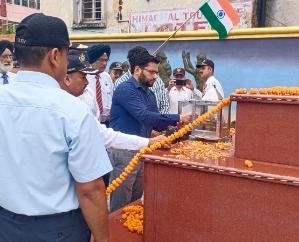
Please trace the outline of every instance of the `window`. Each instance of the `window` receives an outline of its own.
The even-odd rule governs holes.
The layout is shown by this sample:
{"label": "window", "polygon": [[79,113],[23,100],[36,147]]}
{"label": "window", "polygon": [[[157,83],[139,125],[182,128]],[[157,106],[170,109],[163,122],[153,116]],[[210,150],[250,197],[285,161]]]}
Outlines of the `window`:
{"label": "window", "polygon": [[84,22],[96,21],[100,21],[102,19],[102,15],[101,0],[83,0],[82,3],[82,18]]}
{"label": "window", "polygon": [[106,28],[105,14],[104,9],[104,3],[106,3],[102,0],[77,0],[75,6],[74,4],[74,8],[73,29],[97,28]]}
{"label": "window", "polygon": [[37,6],[36,1],[34,0],[29,0],[29,6],[30,8],[34,8],[34,10]]}
{"label": "window", "polygon": [[28,0],[22,0],[22,6],[28,7]]}
{"label": "window", "polygon": [[11,4],[20,5],[22,6],[31,8],[36,9],[40,9],[40,0],[7,0],[7,3]]}

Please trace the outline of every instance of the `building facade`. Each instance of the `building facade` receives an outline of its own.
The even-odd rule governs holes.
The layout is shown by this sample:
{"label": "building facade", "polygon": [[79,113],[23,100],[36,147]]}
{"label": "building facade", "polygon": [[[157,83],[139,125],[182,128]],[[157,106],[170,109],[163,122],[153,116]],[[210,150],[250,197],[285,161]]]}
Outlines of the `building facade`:
{"label": "building facade", "polygon": [[294,26],[298,26],[299,24],[299,17],[298,13],[299,9],[299,1],[297,0],[267,0],[266,2],[265,19],[265,25],[268,27],[277,27]]}
{"label": "building facade", "polygon": [[1,32],[4,33],[13,33],[15,29],[16,24],[20,22],[22,19],[31,14],[35,13],[40,12],[40,0],[1,0],[0,5],[0,16]]}
{"label": "building facade", "polygon": [[[42,0],[41,5],[41,11],[48,14],[60,17],[66,22],[71,33],[118,33],[141,32],[151,32],[172,31],[182,25],[186,19],[191,18],[182,28],[182,30],[189,30],[208,29],[210,28],[207,22],[200,12],[195,13],[198,9],[200,1],[189,0],[185,0],[183,5],[181,0],[166,0],[162,1],[156,0],[140,0],[136,1],[128,0]],[[252,27],[252,18],[254,10],[254,4],[255,0],[232,0],[233,5],[240,15],[241,21],[238,27]]]}
{"label": "building facade", "polygon": [[[182,26],[182,30],[190,30],[209,29],[210,27],[200,12],[194,14],[199,6],[200,0],[196,1],[192,0],[166,0],[162,1],[158,0],[0,0],[0,21],[2,33],[13,32],[15,25],[28,15],[36,12],[40,12],[62,18],[66,23],[70,32],[75,34],[86,33],[119,33],[142,32],[153,32],[174,31],[186,21],[186,19],[191,18],[188,22]],[[242,28],[248,28],[257,26],[255,19],[257,14],[262,14],[263,22],[265,27],[286,26],[290,26],[299,25],[299,15],[295,14],[299,11],[299,1],[295,0],[231,0],[232,4],[239,14],[241,21],[237,27]],[[257,10],[257,6],[264,2],[263,11]]]}

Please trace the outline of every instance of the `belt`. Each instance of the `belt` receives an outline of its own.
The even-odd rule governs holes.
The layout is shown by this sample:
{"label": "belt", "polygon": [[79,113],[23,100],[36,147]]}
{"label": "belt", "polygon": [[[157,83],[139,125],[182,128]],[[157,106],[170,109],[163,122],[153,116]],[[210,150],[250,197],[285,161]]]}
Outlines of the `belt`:
{"label": "belt", "polygon": [[2,207],[0,207],[0,215],[6,217],[17,220],[22,221],[31,221],[41,219],[48,219],[62,217],[70,216],[74,215],[81,214],[81,210],[80,208],[73,210],[72,210],[65,212],[47,215],[37,215],[31,216],[20,214],[15,213],[8,210]]}

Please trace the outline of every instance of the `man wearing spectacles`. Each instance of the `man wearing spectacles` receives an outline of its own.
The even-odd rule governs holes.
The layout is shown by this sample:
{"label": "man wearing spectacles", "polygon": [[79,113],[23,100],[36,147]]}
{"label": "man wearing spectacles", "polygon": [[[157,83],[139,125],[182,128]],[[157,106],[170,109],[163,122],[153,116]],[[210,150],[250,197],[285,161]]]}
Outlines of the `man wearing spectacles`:
{"label": "man wearing spectacles", "polygon": [[13,46],[11,42],[7,40],[1,40],[0,43],[0,70],[1,74],[0,81],[0,85],[8,84],[10,82],[14,79],[15,75],[15,74],[11,72],[11,71],[13,67]]}
{"label": "man wearing spectacles", "polygon": [[[161,114],[158,109],[155,94],[149,88],[153,86],[158,76],[158,66],[160,61],[157,57],[150,55],[146,49],[142,47],[135,47],[129,51],[128,55],[132,76],[129,80],[122,83],[115,89],[112,101],[110,125],[114,130],[149,138],[153,130],[161,131],[166,129],[169,125],[176,126],[178,122],[188,123],[191,119],[191,115],[165,114]],[[136,168],[116,190],[111,194],[110,201],[110,210],[113,211],[141,197],[143,190],[143,166],[140,162]],[[123,150],[109,149],[109,156],[113,166],[113,170],[110,175],[110,182],[117,177],[135,154],[137,151],[127,150]]]}
{"label": "man wearing spectacles", "polygon": [[[156,98],[157,105],[159,110],[162,114],[168,114],[169,112],[169,99],[166,91],[165,90],[164,81],[163,83],[162,79],[158,76],[153,86],[149,88],[155,94]],[[129,64],[127,61],[123,63],[124,69],[124,74],[114,82],[114,91],[117,87],[117,86],[124,82],[128,81],[132,76],[132,74],[130,70],[125,71],[125,67],[126,68],[129,68]],[[126,67],[126,63],[128,63],[127,67]]]}

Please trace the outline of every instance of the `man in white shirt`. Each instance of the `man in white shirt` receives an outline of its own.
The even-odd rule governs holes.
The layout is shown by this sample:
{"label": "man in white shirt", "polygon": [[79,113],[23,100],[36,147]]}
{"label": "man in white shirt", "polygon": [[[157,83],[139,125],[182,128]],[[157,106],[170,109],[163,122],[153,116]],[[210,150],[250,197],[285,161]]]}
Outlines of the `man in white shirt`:
{"label": "man in white shirt", "polygon": [[122,76],[124,72],[123,67],[121,62],[115,62],[111,63],[111,64],[109,68],[109,73],[111,78],[114,84],[116,80]]}
{"label": "man in white shirt", "polygon": [[[105,70],[110,57],[111,49],[109,45],[99,44],[91,46],[87,49],[87,53],[89,62],[93,68],[99,72],[95,75],[88,75],[87,78],[89,82],[88,86],[95,96],[100,114],[100,119],[101,123],[103,123],[108,126],[109,122],[110,111],[112,102],[113,91],[114,85],[110,76]],[[82,94],[85,95],[85,93]]]}
{"label": "man in white shirt", "polygon": [[204,59],[202,63],[195,65],[198,69],[199,73],[201,79],[204,80],[203,96],[202,100],[209,101],[218,101],[224,98],[224,94],[223,89],[220,83],[214,76],[214,62],[208,59]]}
{"label": "man in white shirt", "polygon": [[77,97],[80,98],[84,103],[88,104],[87,105],[90,109],[92,113],[100,123],[100,113],[96,99],[95,94],[89,86],[87,86],[83,91],[81,95]]}
{"label": "man in white shirt", "polygon": [[64,80],[67,71],[69,44],[69,37],[66,24],[59,18],[45,15],[41,13],[35,13],[23,19],[17,26],[15,38],[15,56],[21,67],[13,83],[0,87],[0,178],[0,241],[28,241],[32,242],[49,241],[80,242],[90,242],[90,232],[96,241],[109,242],[108,211],[104,184],[102,180],[103,175],[110,172],[112,168],[100,134],[93,131],[98,128],[96,121],[85,104],[73,96],[62,90],[58,83]]}
{"label": "man in white shirt", "polygon": [[178,105],[179,101],[188,101],[192,99],[193,99],[193,91],[190,89],[186,87],[186,81],[185,72],[184,68],[175,68],[173,72],[173,79],[167,89],[170,103],[169,113],[172,114],[178,114]]}
{"label": "man in white shirt", "polygon": [[0,71],[1,75],[0,80],[0,85],[2,85],[10,83],[14,79],[15,75],[15,74],[10,71],[13,69],[13,45],[10,41],[6,40],[1,40],[0,43]]}

